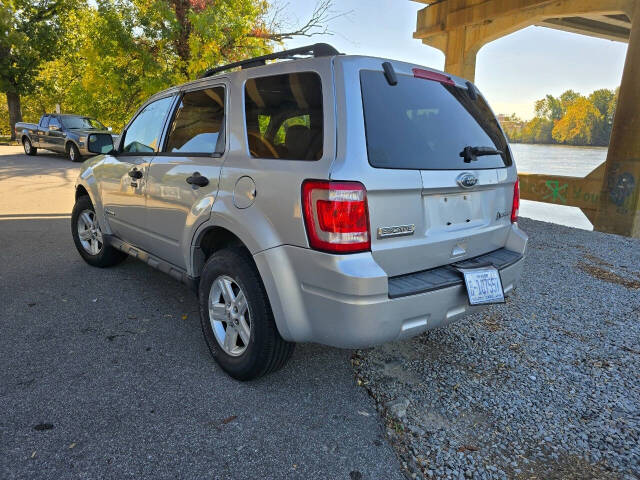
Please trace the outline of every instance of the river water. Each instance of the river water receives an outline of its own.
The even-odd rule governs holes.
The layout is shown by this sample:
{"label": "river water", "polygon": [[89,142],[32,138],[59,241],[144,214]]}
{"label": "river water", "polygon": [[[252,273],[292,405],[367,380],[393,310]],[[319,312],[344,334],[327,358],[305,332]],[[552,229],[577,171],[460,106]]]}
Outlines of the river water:
{"label": "river water", "polygon": [[[510,145],[519,172],[574,176],[585,176],[606,160],[607,147],[580,147],[553,145],[514,144]],[[523,200],[521,201],[520,216],[564,225],[591,230],[592,226],[584,214],[577,208]]]}

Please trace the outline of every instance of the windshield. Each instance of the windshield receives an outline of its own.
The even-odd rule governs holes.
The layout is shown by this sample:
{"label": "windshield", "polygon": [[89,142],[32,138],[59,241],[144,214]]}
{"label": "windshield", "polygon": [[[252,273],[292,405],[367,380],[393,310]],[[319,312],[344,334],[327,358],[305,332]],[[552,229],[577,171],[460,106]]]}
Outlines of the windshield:
{"label": "windshield", "polygon": [[[455,170],[462,169],[483,169],[504,167],[512,164],[507,143],[498,123],[484,99],[479,95],[475,101],[470,98],[467,89],[406,75],[397,75],[398,83],[394,86],[389,85],[382,71],[362,71],[360,75],[369,163],[378,168]],[[461,154],[467,147],[486,147],[502,152],[489,155],[484,154],[467,163]]]}
{"label": "windshield", "polygon": [[62,122],[65,128],[72,129],[107,129],[100,122],[92,118],[88,117],[83,117],[70,116],[66,117],[61,117]]}

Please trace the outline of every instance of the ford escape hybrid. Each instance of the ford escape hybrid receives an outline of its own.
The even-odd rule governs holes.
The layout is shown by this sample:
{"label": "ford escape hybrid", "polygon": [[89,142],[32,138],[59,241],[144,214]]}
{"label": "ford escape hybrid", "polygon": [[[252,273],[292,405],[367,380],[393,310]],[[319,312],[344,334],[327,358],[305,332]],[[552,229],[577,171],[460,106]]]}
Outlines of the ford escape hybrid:
{"label": "ford escape hybrid", "polygon": [[326,44],[317,44],[208,70],[201,79],[157,93],[141,107],[113,146],[112,136],[98,133],[89,136],[89,150],[99,155],[85,162],[77,183],[72,222],[73,239],[80,254],[89,264],[106,268],[131,255],[189,284],[198,291],[203,334],[214,358],[233,378],[248,380],[278,369],[291,357],[295,342],[314,342],[347,348],[368,346],[411,336],[448,323],[490,303],[502,302],[520,277],[528,237],[517,226],[519,199],[517,175],[508,143],[487,102],[473,84],[455,76],[407,63],[368,57],[342,55]]}

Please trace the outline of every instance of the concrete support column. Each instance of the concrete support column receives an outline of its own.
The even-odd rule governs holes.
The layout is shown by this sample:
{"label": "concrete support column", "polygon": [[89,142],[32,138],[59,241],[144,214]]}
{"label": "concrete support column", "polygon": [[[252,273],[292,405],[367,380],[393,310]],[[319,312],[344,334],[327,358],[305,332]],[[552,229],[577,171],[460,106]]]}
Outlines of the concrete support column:
{"label": "concrete support column", "polygon": [[611,137],[599,206],[594,225],[596,230],[640,238],[640,2],[636,2],[632,17],[632,26]]}
{"label": "concrete support column", "polygon": [[466,43],[466,28],[454,29],[447,34],[447,39],[445,52],[445,71],[457,76],[463,77],[474,83],[476,64],[476,59],[478,48],[468,49]]}

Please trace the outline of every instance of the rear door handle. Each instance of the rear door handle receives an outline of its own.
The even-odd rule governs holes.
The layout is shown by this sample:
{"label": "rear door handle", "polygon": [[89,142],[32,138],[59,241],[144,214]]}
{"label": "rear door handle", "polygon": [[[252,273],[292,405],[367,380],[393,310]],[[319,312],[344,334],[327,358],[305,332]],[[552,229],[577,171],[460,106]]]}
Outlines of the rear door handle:
{"label": "rear door handle", "polygon": [[209,181],[207,177],[201,176],[199,172],[194,172],[192,176],[188,177],[186,180],[187,183],[201,187],[203,187],[209,184]]}
{"label": "rear door handle", "polygon": [[129,176],[134,179],[139,179],[143,177],[143,173],[135,168],[128,172],[128,174]]}

